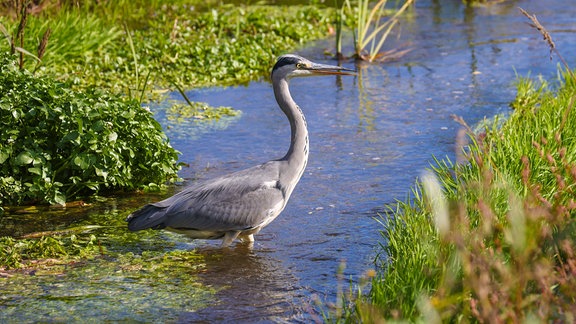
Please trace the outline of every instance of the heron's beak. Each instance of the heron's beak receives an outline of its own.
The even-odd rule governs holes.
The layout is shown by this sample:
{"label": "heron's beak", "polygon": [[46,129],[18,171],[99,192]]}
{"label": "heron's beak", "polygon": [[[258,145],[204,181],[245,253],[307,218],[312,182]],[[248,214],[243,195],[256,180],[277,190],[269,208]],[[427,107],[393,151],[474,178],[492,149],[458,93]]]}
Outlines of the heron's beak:
{"label": "heron's beak", "polygon": [[356,75],[355,70],[350,69],[339,66],[320,64],[315,63],[310,66],[307,69],[314,74],[327,75]]}

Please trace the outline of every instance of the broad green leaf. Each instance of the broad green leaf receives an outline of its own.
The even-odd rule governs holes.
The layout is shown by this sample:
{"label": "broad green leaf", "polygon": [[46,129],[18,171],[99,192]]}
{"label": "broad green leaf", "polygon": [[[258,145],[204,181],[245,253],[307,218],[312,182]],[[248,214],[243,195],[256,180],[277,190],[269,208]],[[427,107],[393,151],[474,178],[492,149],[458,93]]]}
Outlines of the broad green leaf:
{"label": "broad green leaf", "polygon": [[4,163],[9,157],[9,154],[7,152],[1,151],[0,154],[0,164]]}
{"label": "broad green leaf", "polygon": [[81,168],[83,170],[87,170],[90,166],[90,157],[85,154],[80,154],[74,158],[74,164],[75,164]]}
{"label": "broad green leaf", "polygon": [[28,171],[31,173],[39,175],[42,175],[42,171],[41,168],[37,167],[32,167],[34,168],[28,168]]}
{"label": "broad green leaf", "polygon": [[26,151],[22,152],[14,159],[16,165],[26,165],[32,163],[34,159],[30,153]]}
{"label": "broad green leaf", "polygon": [[98,176],[103,177],[105,181],[106,181],[106,180],[108,176],[108,172],[103,170],[99,168],[95,168],[95,171]]}
{"label": "broad green leaf", "polygon": [[66,204],[66,196],[60,192],[56,192],[54,195],[54,202],[63,206],[67,205]]}

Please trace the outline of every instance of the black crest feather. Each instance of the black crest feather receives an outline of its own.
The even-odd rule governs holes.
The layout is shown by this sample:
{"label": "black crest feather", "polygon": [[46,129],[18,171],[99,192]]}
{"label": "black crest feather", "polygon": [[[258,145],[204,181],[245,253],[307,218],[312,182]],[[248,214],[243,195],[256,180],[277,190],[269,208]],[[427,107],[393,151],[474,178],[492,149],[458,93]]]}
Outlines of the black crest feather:
{"label": "black crest feather", "polygon": [[277,62],[273,68],[272,71],[274,71],[286,65],[293,65],[304,60],[305,59],[301,57],[293,54],[285,54],[287,55],[283,55],[278,58]]}

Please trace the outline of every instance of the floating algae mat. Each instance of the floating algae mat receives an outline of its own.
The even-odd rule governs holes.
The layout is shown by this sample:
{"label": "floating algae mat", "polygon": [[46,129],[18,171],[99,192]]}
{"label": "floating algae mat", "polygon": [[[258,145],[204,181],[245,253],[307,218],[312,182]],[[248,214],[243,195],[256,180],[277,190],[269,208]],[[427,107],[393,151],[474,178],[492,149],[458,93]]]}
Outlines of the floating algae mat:
{"label": "floating algae mat", "polygon": [[120,212],[115,208],[93,208],[86,219],[71,227],[76,233],[56,231],[53,237],[45,236],[41,238],[15,239],[4,237],[1,250],[5,259],[10,251],[25,251],[27,256],[34,255],[22,246],[42,243],[47,256],[33,260],[25,257],[11,269],[0,270],[0,322],[77,321],[93,320],[122,321],[127,320],[148,322],[177,320],[180,315],[206,307],[214,293],[214,289],[200,285],[196,275],[205,268],[203,257],[195,252],[175,248],[178,240],[176,236],[167,237],[161,232],[151,232],[139,235],[128,232],[123,220],[128,212]]}
{"label": "floating algae mat", "polygon": [[139,321],[166,320],[175,319],[183,312],[189,312],[204,307],[211,295],[210,291],[197,284],[194,274],[198,257],[191,253],[178,251],[164,254],[160,253],[149,253],[138,256],[132,254],[122,255],[117,259],[103,257],[81,264],[54,266],[29,273],[18,273],[0,280],[0,321],[80,321],[84,319],[118,321],[129,319]]}

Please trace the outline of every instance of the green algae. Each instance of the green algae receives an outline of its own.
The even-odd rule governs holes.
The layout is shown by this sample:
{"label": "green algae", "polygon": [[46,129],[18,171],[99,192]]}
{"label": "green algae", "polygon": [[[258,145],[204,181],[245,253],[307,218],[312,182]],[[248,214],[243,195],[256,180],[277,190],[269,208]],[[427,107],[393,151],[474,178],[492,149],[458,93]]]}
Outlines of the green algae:
{"label": "green algae", "polygon": [[115,257],[101,257],[80,263],[54,264],[29,272],[12,273],[8,278],[0,279],[0,321],[82,321],[86,319],[93,321],[121,321],[128,320],[145,322],[175,320],[181,312],[192,312],[206,305],[213,293],[213,289],[202,286],[196,279],[196,273],[203,267],[202,258],[193,252],[183,251],[145,252],[139,255],[131,253],[120,254]]}
{"label": "green algae", "polygon": [[[178,320],[178,315],[205,307],[215,292],[214,288],[200,284],[197,275],[205,269],[204,257],[192,250],[182,250],[178,248],[179,238],[159,231],[144,231],[135,233],[127,230],[124,219],[132,208],[147,201],[159,199],[162,195],[144,195],[113,199],[106,199],[74,212],[83,213],[85,219],[61,230],[26,233],[24,238],[0,237],[0,322],[51,322],[104,321],[122,321],[161,322]],[[43,219],[50,219],[50,212],[57,213],[61,211],[41,208],[34,214],[38,221],[37,226],[42,226]]]}

